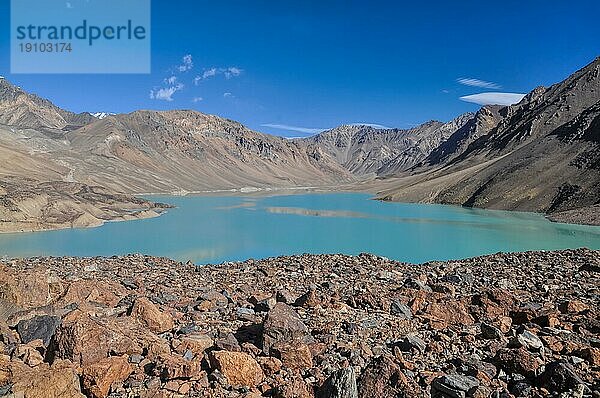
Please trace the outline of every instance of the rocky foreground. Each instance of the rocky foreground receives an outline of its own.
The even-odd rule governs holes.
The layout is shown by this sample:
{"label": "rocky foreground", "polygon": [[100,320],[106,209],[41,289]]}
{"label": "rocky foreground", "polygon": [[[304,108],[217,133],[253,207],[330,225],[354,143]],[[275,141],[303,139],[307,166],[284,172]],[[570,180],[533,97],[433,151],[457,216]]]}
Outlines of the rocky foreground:
{"label": "rocky foreground", "polygon": [[403,264],[375,256],[307,255],[199,267],[140,255],[106,258],[46,258],[8,261],[0,270],[0,396],[27,397],[279,397],[351,398],[356,397],[600,397],[600,252],[585,250],[500,254],[468,260],[417,265]]}

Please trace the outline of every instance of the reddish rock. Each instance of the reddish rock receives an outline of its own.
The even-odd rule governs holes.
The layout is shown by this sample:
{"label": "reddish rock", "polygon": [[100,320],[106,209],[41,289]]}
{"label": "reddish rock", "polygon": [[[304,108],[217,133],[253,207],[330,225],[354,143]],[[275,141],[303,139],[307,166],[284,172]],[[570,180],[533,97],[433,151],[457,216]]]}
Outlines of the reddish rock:
{"label": "reddish rock", "polygon": [[422,398],[426,397],[425,392],[418,385],[415,380],[403,373],[397,364],[389,357],[383,356],[375,359],[369,364],[362,374],[358,383],[359,397],[389,397]]}
{"label": "reddish rock", "polygon": [[116,306],[121,297],[125,296],[126,292],[122,285],[115,283],[109,283],[92,280],[79,280],[71,283],[67,288],[65,295],[59,300],[58,305],[63,307],[73,303],[80,304],[88,302],[97,303],[111,308]]}
{"label": "reddish rock", "polygon": [[133,340],[110,325],[91,318],[90,316],[79,311],[74,311],[63,319],[63,323],[58,327],[55,334],[54,355],[59,358],[68,359],[78,363],[82,366],[87,366],[107,357],[109,352],[113,352],[119,354],[125,354],[142,353],[142,348]]}
{"label": "reddish rock", "polygon": [[559,306],[559,310],[563,313],[575,314],[583,312],[588,310],[589,306],[586,304],[578,300],[570,300],[560,304]]}
{"label": "reddish rock", "polygon": [[132,373],[132,368],[128,361],[128,356],[122,356],[118,357],[108,357],[83,368],[82,385],[87,394],[94,398],[103,398],[107,396],[110,391],[111,386],[115,383],[122,383]]}
{"label": "reddish rock", "polygon": [[264,378],[264,374],[261,368],[254,358],[247,354],[240,352],[216,351],[211,353],[210,358],[212,367],[219,370],[223,376],[227,379],[228,383],[235,386],[257,386]]}
{"label": "reddish rock", "polygon": [[517,373],[528,376],[533,376],[540,366],[539,361],[525,348],[522,347],[517,349],[509,349],[507,348],[499,350],[494,358],[497,365],[498,366],[511,373]]}
{"label": "reddish rock", "polygon": [[295,374],[292,379],[284,384],[278,386],[275,390],[274,398],[314,398],[314,392],[305,382],[299,374]]}
{"label": "reddish rock", "polygon": [[294,341],[309,344],[313,343],[314,341],[307,326],[303,323],[299,316],[293,308],[283,303],[277,303],[273,309],[268,314],[263,324],[262,344],[262,348],[265,353],[269,354],[271,349],[275,344],[282,343],[289,343]]}
{"label": "reddish rock", "polygon": [[213,339],[209,336],[205,334],[193,334],[191,335],[187,335],[181,338],[180,343],[175,347],[175,351],[181,355],[185,354],[188,350],[192,352],[194,356],[199,356],[203,354],[206,349],[210,348],[214,344]]}
{"label": "reddish rock", "polygon": [[131,310],[131,316],[138,319],[152,331],[156,333],[163,333],[172,330],[174,326],[174,322],[172,316],[167,313],[161,312],[157,306],[148,299],[144,297],[137,298]]}
{"label": "reddish rock", "polygon": [[272,350],[281,360],[284,366],[291,369],[301,370],[311,368],[313,365],[313,359],[310,348],[306,344],[302,343],[293,342],[291,343],[283,343],[275,345]]}
{"label": "reddish rock", "polygon": [[201,357],[194,357],[193,359],[189,360],[182,356],[164,353],[158,356],[156,360],[155,375],[160,376],[162,380],[183,379],[181,378],[190,379],[195,379],[199,377],[201,373]]}
{"label": "reddish rock", "polygon": [[452,326],[456,326],[460,327],[474,324],[474,318],[470,315],[464,302],[459,300],[448,300],[441,302],[431,302],[426,308],[423,316],[428,319],[432,328],[440,330]]}
{"label": "reddish rock", "polygon": [[17,358],[19,359],[31,367],[37,366],[44,362],[43,357],[37,349],[30,345],[19,345],[13,353],[13,358]]}
{"label": "reddish rock", "polygon": [[282,367],[282,361],[277,358],[273,357],[258,357],[257,360],[264,372],[266,374],[270,376],[280,371]]}
{"label": "reddish rock", "polygon": [[585,360],[589,362],[589,364],[595,367],[600,367],[600,349],[598,348],[588,347],[583,349],[576,352],[577,356],[578,356],[585,359]]}
{"label": "reddish rock", "polygon": [[15,397],[21,396],[27,398],[86,398],[81,392],[79,378],[75,368],[70,361],[57,360],[51,366],[46,363],[40,365],[34,368],[31,368],[21,363],[11,363],[10,368],[12,375],[12,391]]}

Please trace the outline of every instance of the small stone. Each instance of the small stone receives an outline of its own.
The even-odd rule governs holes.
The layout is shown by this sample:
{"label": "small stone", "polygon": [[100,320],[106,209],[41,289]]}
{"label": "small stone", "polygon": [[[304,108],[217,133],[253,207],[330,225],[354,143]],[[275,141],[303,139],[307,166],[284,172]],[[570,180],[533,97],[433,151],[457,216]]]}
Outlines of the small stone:
{"label": "small stone", "polygon": [[405,352],[409,352],[414,349],[422,353],[426,350],[427,344],[418,336],[413,334],[409,334],[399,341],[395,343],[395,346],[398,346],[401,350]]}
{"label": "small stone", "polygon": [[397,299],[393,299],[390,308],[390,313],[393,315],[397,316],[401,319],[412,319],[413,315],[411,309],[405,304],[401,302]]}
{"label": "small stone", "polygon": [[539,337],[532,333],[524,329],[521,333],[518,333],[516,337],[512,339],[509,345],[511,347],[523,347],[533,351],[537,351],[543,347],[543,343]]}
{"label": "small stone", "polygon": [[211,363],[212,367],[218,370],[227,380],[230,385],[237,386],[247,386],[252,387],[258,385],[264,378],[264,374],[258,363],[248,354],[240,352],[218,351],[213,351],[210,356]]}
{"label": "small stone", "polygon": [[504,336],[501,330],[491,325],[482,322],[481,325],[481,333],[484,338],[489,339],[500,340]]}

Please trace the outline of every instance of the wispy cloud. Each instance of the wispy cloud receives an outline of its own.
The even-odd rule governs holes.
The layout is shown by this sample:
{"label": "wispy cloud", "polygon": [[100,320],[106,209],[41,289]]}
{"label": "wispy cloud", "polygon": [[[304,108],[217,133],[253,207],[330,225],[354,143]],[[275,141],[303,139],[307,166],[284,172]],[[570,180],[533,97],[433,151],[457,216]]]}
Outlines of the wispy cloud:
{"label": "wispy cloud", "polygon": [[194,78],[194,82],[197,86],[201,82],[208,79],[221,75],[228,79],[239,76],[243,73],[243,69],[236,67],[212,67],[204,70],[203,73],[199,75]]}
{"label": "wispy cloud", "polygon": [[193,67],[193,58],[191,54],[186,54],[182,59],[182,64],[178,66],[178,70],[181,72],[186,72],[192,69]]}
{"label": "wispy cloud", "polygon": [[235,96],[230,92],[225,92],[223,95],[224,98],[235,98]]}
{"label": "wispy cloud", "polygon": [[194,97],[193,99],[192,97],[192,102],[195,103],[203,101],[203,98],[201,97]]}
{"label": "wispy cloud", "polygon": [[366,123],[360,122],[358,123],[352,123],[348,125],[353,126],[365,126],[372,127],[378,129],[392,129],[392,127],[389,127],[384,125],[371,123]]}
{"label": "wispy cloud", "polygon": [[481,105],[510,105],[515,104],[521,101],[525,95],[521,93],[514,93],[492,92],[487,92],[460,97],[461,100]]}
{"label": "wispy cloud", "polygon": [[328,129],[323,128],[310,128],[304,127],[294,126],[283,124],[275,124],[270,123],[266,124],[261,124],[261,127],[265,127],[282,130],[298,132],[306,134],[317,134]]}
{"label": "wispy cloud", "polygon": [[499,84],[482,80],[473,78],[459,78],[458,77],[457,82],[463,85],[474,87],[493,89],[498,89],[502,88]]}
{"label": "wispy cloud", "polygon": [[170,102],[173,101],[173,96],[176,92],[180,91],[184,88],[184,84],[178,83],[177,84],[167,87],[156,89],[150,90],[150,99],[163,100]]}

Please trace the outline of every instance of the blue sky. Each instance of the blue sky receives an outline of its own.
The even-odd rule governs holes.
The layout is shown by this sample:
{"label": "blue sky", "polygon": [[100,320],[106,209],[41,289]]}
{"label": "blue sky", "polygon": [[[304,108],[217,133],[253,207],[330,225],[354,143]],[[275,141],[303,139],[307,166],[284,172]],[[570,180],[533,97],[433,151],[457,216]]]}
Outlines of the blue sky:
{"label": "blue sky", "polygon": [[[405,128],[433,119],[449,120],[461,113],[478,109],[479,105],[459,98],[484,93],[525,93],[539,85],[548,85],[561,80],[600,55],[600,6],[597,1],[506,1],[500,2],[462,1],[379,2],[337,1],[176,1],[156,0],[152,1],[152,74],[145,75],[11,75],[9,61],[9,0],[0,0],[0,74],[27,90],[48,98],[63,108],[75,111],[129,112],[138,109],[193,109],[237,120],[256,130],[280,135],[297,136],[346,123],[368,123]],[[295,126],[301,128],[296,131],[281,126]],[[481,103],[481,95],[471,100]]]}

